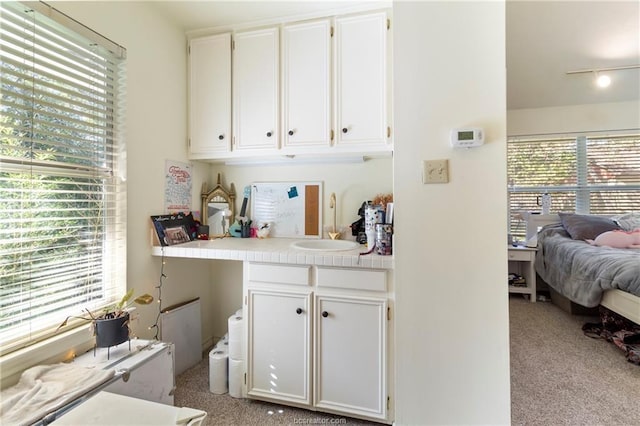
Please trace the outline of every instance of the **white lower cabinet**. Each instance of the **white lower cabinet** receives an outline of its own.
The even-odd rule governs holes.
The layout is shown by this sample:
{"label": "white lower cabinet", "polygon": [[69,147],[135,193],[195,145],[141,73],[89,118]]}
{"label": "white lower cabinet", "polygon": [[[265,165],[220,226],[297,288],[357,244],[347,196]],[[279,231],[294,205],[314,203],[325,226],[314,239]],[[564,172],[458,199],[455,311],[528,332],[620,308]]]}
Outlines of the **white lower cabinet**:
{"label": "white lower cabinet", "polygon": [[259,290],[248,290],[249,350],[248,396],[275,398],[298,404],[311,404],[309,382],[311,359],[310,361],[311,325],[309,314],[311,303],[310,292],[304,293],[298,292]]}
{"label": "white lower cabinet", "polygon": [[244,298],[247,311],[246,334],[247,339],[246,392],[248,397],[298,406],[311,409],[388,422],[388,363],[389,295],[385,283],[386,271],[244,262]]}
{"label": "white lower cabinet", "polygon": [[315,300],[315,316],[314,401],[316,407],[377,418],[384,419],[386,414],[386,367],[385,363],[386,341],[386,299],[363,299],[316,295]]}

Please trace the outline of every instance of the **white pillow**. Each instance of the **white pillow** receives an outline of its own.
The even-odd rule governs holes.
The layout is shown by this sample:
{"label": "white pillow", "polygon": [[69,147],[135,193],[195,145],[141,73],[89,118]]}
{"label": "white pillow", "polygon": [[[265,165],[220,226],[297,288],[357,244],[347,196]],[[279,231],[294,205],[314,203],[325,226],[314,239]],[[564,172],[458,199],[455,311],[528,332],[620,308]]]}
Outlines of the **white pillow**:
{"label": "white pillow", "polygon": [[640,212],[630,212],[625,214],[619,215],[612,218],[617,225],[621,228],[626,231],[631,231],[636,229],[640,229]]}

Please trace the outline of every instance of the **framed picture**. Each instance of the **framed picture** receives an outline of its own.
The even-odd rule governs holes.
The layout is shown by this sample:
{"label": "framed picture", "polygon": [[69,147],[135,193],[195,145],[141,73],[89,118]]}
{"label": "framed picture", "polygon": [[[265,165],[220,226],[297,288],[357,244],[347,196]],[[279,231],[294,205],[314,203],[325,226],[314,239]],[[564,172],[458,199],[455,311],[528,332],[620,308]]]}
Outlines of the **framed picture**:
{"label": "framed picture", "polygon": [[178,227],[167,228],[164,230],[165,236],[165,240],[168,245],[173,245],[187,242],[191,241],[187,232],[184,227],[180,226],[176,226]]}
{"label": "framed picture", "polygon": [[177,214],[159,215],[151,216],[151,220],[155,231],[155,235],[157,238],[156,242],[163,246],[167,246],[179,244],[191,241],[196,238],[197,230],[197,225],[193,217],[192,213],[175,213]]}

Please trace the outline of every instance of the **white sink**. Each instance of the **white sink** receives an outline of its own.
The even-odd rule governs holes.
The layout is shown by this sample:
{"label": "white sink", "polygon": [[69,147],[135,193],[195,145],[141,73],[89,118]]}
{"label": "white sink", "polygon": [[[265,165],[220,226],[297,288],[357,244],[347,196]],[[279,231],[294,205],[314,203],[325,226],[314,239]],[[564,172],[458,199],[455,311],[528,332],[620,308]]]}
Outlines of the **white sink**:
{"label": "white sink", "polygon": [[338,251],[351,250],[359,247],[359,244],[353,241],[341,240],[319,239],[321,240],[305,240],[297,241],[291,244],[292,248],[301,250],[318,251]]}

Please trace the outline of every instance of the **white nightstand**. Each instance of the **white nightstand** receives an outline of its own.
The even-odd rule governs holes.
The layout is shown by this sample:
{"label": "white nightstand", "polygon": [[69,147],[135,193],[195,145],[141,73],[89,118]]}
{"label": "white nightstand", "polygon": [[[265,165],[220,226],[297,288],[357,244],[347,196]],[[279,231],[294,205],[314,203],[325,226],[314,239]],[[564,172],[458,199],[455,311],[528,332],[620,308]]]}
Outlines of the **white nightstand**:
{"label": "white nightstand", "polygon": [[513,293],[528,294],[531,302],[536,302],[536,275],[534,265],[535,257],[537,249],[533,248],[518,246],[517,247],[509,246],[508,249],[508,272],[516,273],[524,277],[526,281],[526,287],[509,286],[509,292]]}

